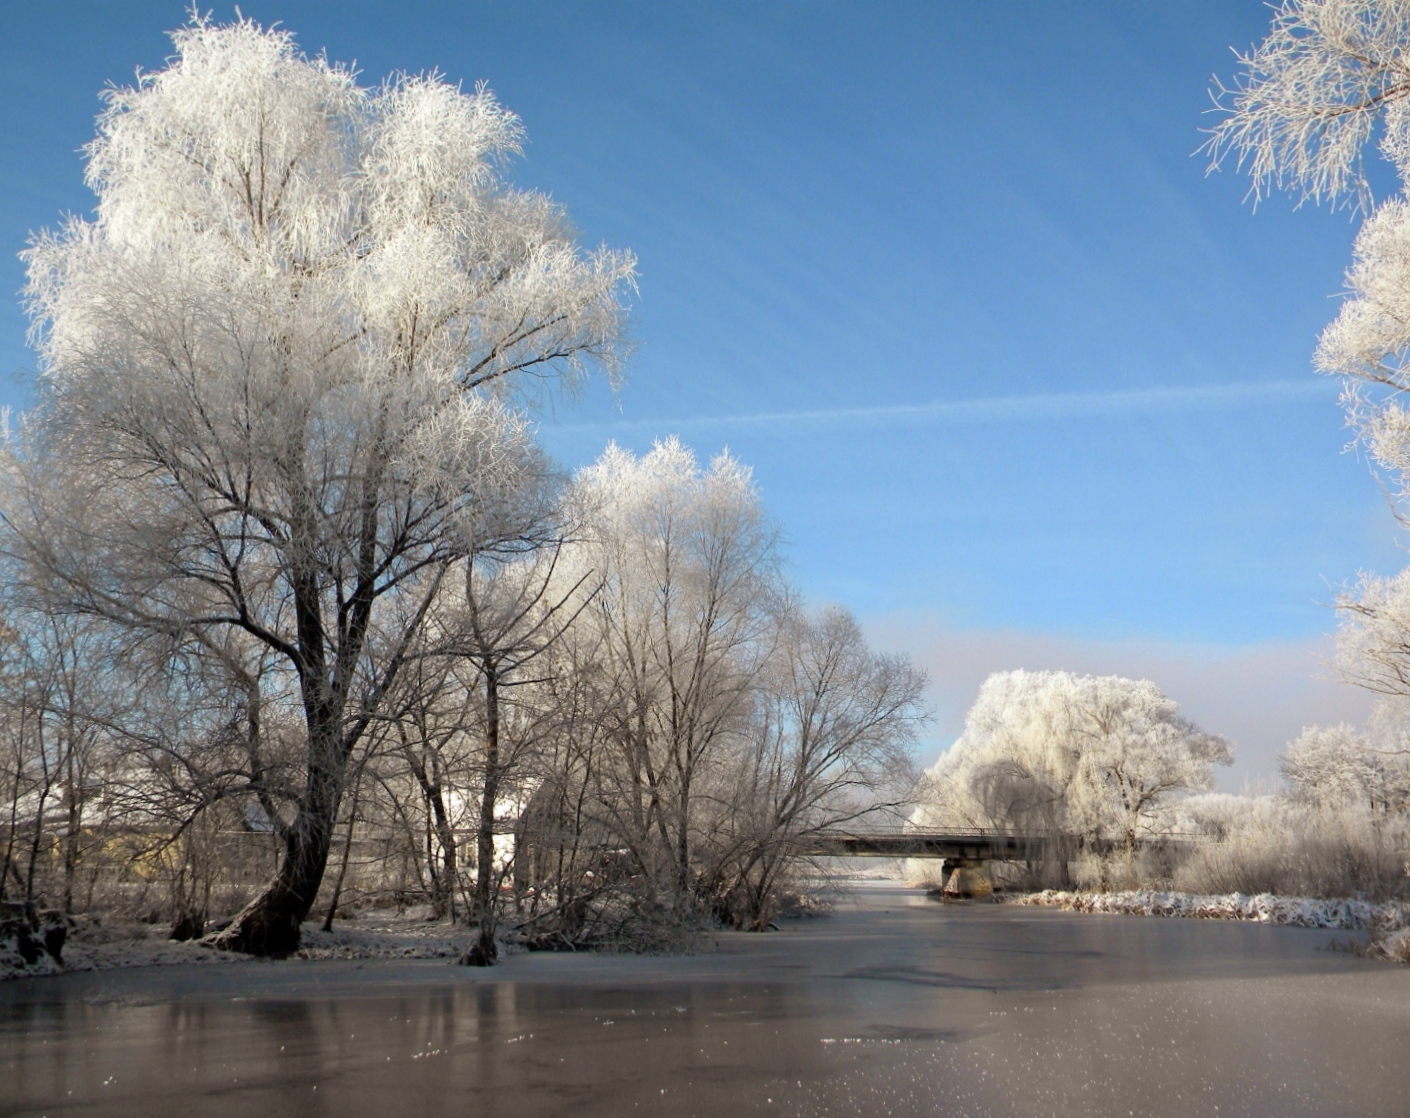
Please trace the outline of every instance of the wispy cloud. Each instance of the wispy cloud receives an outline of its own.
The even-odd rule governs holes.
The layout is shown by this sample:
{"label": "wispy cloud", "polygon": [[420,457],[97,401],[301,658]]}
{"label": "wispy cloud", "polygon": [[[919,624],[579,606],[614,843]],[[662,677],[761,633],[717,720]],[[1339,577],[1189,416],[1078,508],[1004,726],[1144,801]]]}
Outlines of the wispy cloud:
{"label": "wispy cloud", "polygon": [[1155,387],[1099,392],[1067,392],[1030,394],[888,406],[852,407],[707,416],[626,419],[608,423],[566,424],[557,428],[564,432],[670,431],[764,428],[791,428],[800,432],[841,428],[882,428],[997,423],[1012,423],[1167,414],[1190,411],[1225,410],[1292,403],[1328,392],[1328,382],[1311,377],[1301,379],[1192,386]]}

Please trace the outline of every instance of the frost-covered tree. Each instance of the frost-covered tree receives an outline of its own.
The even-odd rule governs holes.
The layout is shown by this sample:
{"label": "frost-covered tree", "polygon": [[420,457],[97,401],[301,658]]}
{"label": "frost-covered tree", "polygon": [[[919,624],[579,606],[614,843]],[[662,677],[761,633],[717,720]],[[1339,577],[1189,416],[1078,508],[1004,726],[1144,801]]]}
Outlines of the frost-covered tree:
{"label": "frost-covered tree", "polygon": [[1329,727],[1316,726],[1305,728],[1298,738],[1290,742],[1279,766],[1295,800],[1318,806],[1340,807],[1365,802],[1372,779],[1371,757],[1361,736],[1354,727],[1344,723]]}
{"label": "frost-covered tree", "polygon": [[[1399,0],[1287,0],[1276,12],[1270,36],[1254,51],[1241,57],[1243,77],[1218,93],[1225,114],[1207,143],[1214,167],[1228,156],[1252,173],[1255,194],[1282,187],[1304,200],[1351,205],[1368,215],[1356,238],[1353,263],[1346,276],[1348,298],[1319,340],[1315,361],[1320,372],[1345,378],[1344,402],[1350,422],[1404,513],[1410,494],[1410,411],[1403,402],[1410,380],[1410,203],[1404,191],[1410,182],[1410,7]],[[1343,618],[1341,662],[1348,679],[1382,693],[1403,694],[1410,683],[1410,612],[1406,608],[1406,573],[1392,580],[1368,576],[1339,600]],[[1401,191],[1377,206],[1373,200],[1363,158],[1372,144],[1399,175]]]}
{"label": "frost-covered tree", "polygon": [[[1215,167],[1228,155],[1250,172],[1258,196],[1275,187],[1287,189],[1303,200],[1352,205],[1368,215],[1356,238],[1353,264],[1346,276],[1348,297],[1318,343],[1315,360],[1319,371],[1346,378],[1348,415],[1376,463],[1392,478],[1399,498],[1410,496],[1410,419],[1399,399],[1408,386],[1404,361],[1410,347],[1410,207],[1403,190],[1410,177],[1410,8],[1397,0],[1289,0],[1277,9],[1271,34],[1258,49],[1240,58],[1245,73],[1232,88],[1219,91],[1226,115],[1212,131],[1208,146]],[[1401,179],[1402,192],[1376,206],[1363,160],[1372,141]]]}
{"label": "frost-covered tree", "polygon": [[1410,157],[1410,8],[1399,0],[1287,0],[1275,9],[1271,33],[1257,49],[1237,56],[1243,72],[1232,86],[1216,86],[1216,102],[1224,114],[1205,145],[1214,168],[1230,157],[1251,175],[1256,198],[1276,189],[1287,190],[1301,201],[1352,205],[1367,212],[1374,205],[1364,165],[1365,150],[1374,138],[1382,155],[1403,171]]}
{"label": "frost-covered tree", "polygon": [[896,809],[915,784],[910,751],[925,678],[902,657],[874,653],[851,616],[835,608],[812,615],[799,605],[778,571],[774,530],[747,469],[725,453],[703,467],[690,450],[671,438],[640,457],[614,445],[574,480],[573,503],[584,523],[565,548],[546,601],[573,615],[571,625],[534,664],[546,726],[541,774],[522,822],[525,843],[516,872],[521,896],[533,887],[529,919],[535,933],[577,942],[620,924],[620,916],[657,921],[664,932],[705,912],[741,927],[767,926],[808,833]]}
{"label": "frost-covered tree", "polygon": [[496,864],[495,840],[505,794],[523,787],[531,754],[542,751],[544,740],[557,729],[559,714],[550,689],[543,687],[543,672],[551,670],[551,652],[590,601],[596,584],[594,571],[580,571],[571,579],[555,578],[564,547],[561,537],[553,546],[510,562],[467,562],[462,600],[439,619],[446,632],[445,652],[474,671],[480,750],[476,844],[475,908],[480,936],[466,961],[485,966],[496,958],[495,933],[503,868]]}
{"label": "frost-covered tree", "polygon": [[754,680],[768,656],[775,631],[771,607],[779,590],[774,527],[765,513],[748,469],[724,453],[702,470],[691,451],[672,438],[640,457],[614,445],[575,479],[576,500],[588,513],[588,536],[568,570],[596,571],[594,600],[582,617],[591,626],[614,715],[611,744],[621,763],[607,771],[621,784],[616,795],[604,798],[616,815],[612,828],[628,842],[643,871],[659,877],[680,897],[689,896],[702,777],[731,736],[741,733],[752,713]]}
{"label": "frost-covered tree", "polygon": [[1345,724],[1307,727],[1287,748],[1280,765],[1293,801],[1310,806],[1335,810],[1356,809],[1382,814],[1403,813],[1410,804],[1410,750],[1406,746],[1405,709],[1402,701],[1381,699],[1376,705],[1365,730]]}
{"label": "frost-covered tree", "polygon": [[927,679],[904,656],[879,654],[868,647],[855,618],[837,607],[811,615],[795,607],[782,611],[777,642],[757,685],[753,719],[717,770],[713,801],[707,809],[709,874],[717,906],[737,926],[762,931],[772,919],[779,886],[796,861],[800,840],[827,828],[864,828],[896,812],[912,797],[917,777],[909,750],[922,717],[921,696]]}
{"label": "frost-covered tree", "polygon": [[1032,835],[1059,834],[1118,842],[1130,848],[1151,830],[1161,804],[1174,795],[1211,788],[1213,765],[1232,762],[1230,743],[1204,731],[1178,713],[1178,706],[1149,681],[1112,676],[1092,677],[1065,672],[1020,670],[990,675],[967,715],[963,735],[929,772],[931,802],[916,815],[917,824],[984,827]]}
{"label": "frost-covered tree", "polygon": [[[0,797],[0,900],[17,897],[31,904],[43,893],[66,913],[74,913],[87,854],[102,842],[94,834],[100,813],[93,801],[100,770],[116,756],[111,733],[105,732],[129,699],[120,674],[112,670],[114,650],[102,631],[83,619],[55,616],[21,594],[9,593],[4,601],[6,621],[0,632]],[[44,883],[45,869],[58,870],[57,880]]]}
{"label": "frost-covered tree", "polygon": [[290,34],[244,21],[222,27],[199,19],[174,34],[175,55],[166,68],[110,92],[88,155],[87,181],[99,197],[95,214],[38,237],[27,253],[29,307],[41,363],[40,401],[12,455],[6,515],[29,565],[62,591],[64,609],[100,615],[133,632],[224,648],[231,629],[262,650],[304,729],[303,776],[281,822],[284,851],[276,877],[220,937],[221,945],[254,952],[290,951],[321,882],[352,752],[390,689],[446,573],[471,549],[532,547],[533,505],[546,465],[510,400],[531,385],[580,378],[594,363],[614,370],[634,261],[628,252],[580,250],[562,209],[543,195],[508,186],[502,168],[523,142],[521,125],[483,86],[468,94],[434,76],[396,75],[377,88],[358,87],[351,70],[299,53]]}
{"label": "frost-covered tree", "polygon": [[1344,676],[1356,684],[1384,696],[1410,696],[1410,567],[1389,578],[1365,574],[1353,591],[1342,598],[1341,621],[1338,637],[1338,666]]}

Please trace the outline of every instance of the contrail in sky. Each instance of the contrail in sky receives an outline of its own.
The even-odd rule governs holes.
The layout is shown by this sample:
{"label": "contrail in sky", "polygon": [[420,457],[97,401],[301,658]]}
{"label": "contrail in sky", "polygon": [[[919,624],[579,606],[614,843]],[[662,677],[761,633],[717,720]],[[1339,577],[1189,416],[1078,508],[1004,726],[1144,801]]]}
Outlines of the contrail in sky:
{"label": "contrail in sky", "polygon": [[1213,385],[1140,388],[1100,392],[1067,392],[1030,394],[914,404],[649,419],[624,419],[609,423],[565,424],[554,428],[560,432],[667,431],[694,429],[791,427],[799,430],[845,427],[898,427],[1040,421],[1163,414],[1185,411],[1218,410],[1288,403],[1327,392],[1326,380],[1310,377],[1297,380],[1228,383]]}

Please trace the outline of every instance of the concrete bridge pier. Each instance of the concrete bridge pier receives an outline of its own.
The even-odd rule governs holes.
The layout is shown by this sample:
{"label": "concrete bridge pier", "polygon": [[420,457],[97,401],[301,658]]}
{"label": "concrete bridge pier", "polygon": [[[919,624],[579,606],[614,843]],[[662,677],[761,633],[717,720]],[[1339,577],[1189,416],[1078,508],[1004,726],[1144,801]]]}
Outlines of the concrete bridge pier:
{"label": "concrete bridge pier", "polygon": [[942,874],[944,879],[943,896],[968,899],[992,896],[994,890],[990,859],[973,858],[945,858],[942,863]]}

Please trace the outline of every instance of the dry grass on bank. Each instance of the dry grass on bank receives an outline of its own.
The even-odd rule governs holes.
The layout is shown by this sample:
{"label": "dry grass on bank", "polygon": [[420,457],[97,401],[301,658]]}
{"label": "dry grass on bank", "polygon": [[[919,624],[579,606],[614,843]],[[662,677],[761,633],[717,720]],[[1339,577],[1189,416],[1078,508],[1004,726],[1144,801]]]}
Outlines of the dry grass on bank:
{"label": "dry grass on bank", "polygon": [[[1229,818],[1203,821],[1218,842],[1197,846],[1174,869],[1170,884],[1175,890],[1213,894],[1243,893],[1330,899],[1351,897],[1379,901],[1410,900],[1410,876],[1406,876],[1410,847],[1410,819],[1357,809],[1322,809],[1294,804],[1274,798],[1208,797],[1210,814],[1224,807],[1238,813]],[[1219,804],[1221,799],[1240,801],[1232,805]]]}

